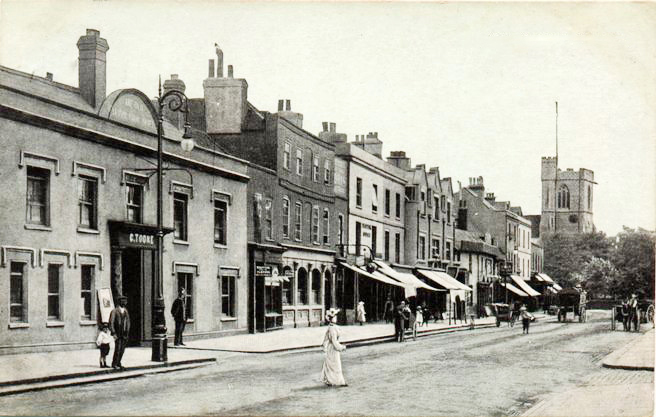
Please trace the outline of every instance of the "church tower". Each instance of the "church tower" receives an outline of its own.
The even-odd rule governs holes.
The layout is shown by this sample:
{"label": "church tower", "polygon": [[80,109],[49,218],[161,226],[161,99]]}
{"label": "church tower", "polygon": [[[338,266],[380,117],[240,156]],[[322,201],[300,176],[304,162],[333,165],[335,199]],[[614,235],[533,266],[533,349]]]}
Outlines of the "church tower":
{"label": "church tower", "polygon": [[593,220],[593,198],[594,172],[588,169],[580,168],[577,172],[570,168],[563,171],[557,168],[557,157],[542,157],[541,175],[542,189],[542,214],[540,222],[540,234],[557,232],[562,233],[587,233],[595,231]]}

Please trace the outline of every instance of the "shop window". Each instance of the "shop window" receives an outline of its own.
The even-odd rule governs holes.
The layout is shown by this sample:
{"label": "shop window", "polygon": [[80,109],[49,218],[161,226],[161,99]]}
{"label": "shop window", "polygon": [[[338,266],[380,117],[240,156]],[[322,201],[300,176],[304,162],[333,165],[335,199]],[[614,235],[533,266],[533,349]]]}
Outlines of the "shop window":
{"label": "shop window", "polygon": [[289,238],[290,224],[290,203],[289,198],[285,196],[282,200],[282,232],[284,238]]}
{"label": "shop window", "polygon": [[179,294],[181,289],[185,289],[185,307],[187,318],[188,320],[194,318],[194,311],[193,304],[194,300],[193,293],[193,273],[183,272],[177,272],[177,294]]}
{"label": "shop window", "polygon": [[78,204],[79,212],[78,223],[80,227],[96,230],[97,228],[97,180],[91,177],[79,176],[78,179]]}
{"label": "shop window", "polygon": [[220,245],[227,245],[227,214],[228,210],[226,201],[218,199],[214,199],[214,243]]}
{"label": "shop window", "polygon": [[188,198],[187,194],[179,193],[173,193],[174,230],[174,238],[178,240],[187,241],[188,235],[187,224],[187,214]]}
{"label": "shop window", "polygon": [[395,217],[398,219],[400,219],[401,215],[401,197],[400,193],[396,193],[395,196]]}
{"label": "shop window", "polygon": [[302,240],[302,206],[300,202],[295,203],[294,228],[294,238],[297,242]]}
{"label": "shop window", "polygon": [[356,207],[361,208],[362,206],[362,179],[360,178],[356,178]]}
{"label": "shop window", "polygon": [[62,316],[61,311],[61,264],[48,264],[48,290],[47,301],[48,311],[47,318],[50,320],[61,320]]}
{"label": "shop window", "polygon": [[319,270],[315,269],[312,272],[312,288],[311,286],[312,294],[312,300],[314,304],[321,304],[321,274]]}
{"label": "shop window", "polygon": [[142,223],[143,219],[143,186],[139,184],[135,183],[126,183],[127,203],[126,201],[127,211],[127,221],[137,223]]}
{"label": "shop window", "polygon": [[289,305],[293,303],[292,297],[293,281],[293,277],[291,273],[292,269],[289,267],[285,267],[283,270],[283,275],[289,279],[286,281],[283,280],[282,285],[282,301],[283,305]]}
{"label": "shop window", "polygon": [[289,170],[290,168],[290,161],[291,147],[290,143],[286,143],[284,144],[283,157],[283,165],[284,169]]}
{"label": "shop window", "polygon": [[311,241],[318,244],[319,242],[319,207],[317,206],[313,206],[312,210],[311,221]]}
{"label": "shop window", "polygon": [[299,304],[308,305],[308,278],[306,270],[304,268],[300,268],[297,272],[297,295],[298,293],[297,299]]}
{"label": "shop window", "polygon": [[27,224],[46,226],[50,225],[49,218],[49,186],[50,170],[28,166],[27,169],[27,190],[26,194],[27,206],[26,220]]}
{"label": "shop window", "polygon": [[323,211],[322,226],[323,236],[322,241],[324,245],[328,245],[329,243],[329,231],[330,233],[329,226],[330,222],[329,221],[329,211],[326,207]]}
{"label": "shop window", "polygon": [[385,189],[384,212],[385,216],[390,216],[391,208],[390,209],[391,199],[391,193],[389,189]]}
{"label": "shop window", "polygon": [[236,277],[232,276],[221,276],[221,295],[222,317],[227,317],[231,318],[236,317],[235,310],[235,291]]}
{"label": "shop window", "polygon": [[84,320],[89,320],[93,319],[94,305],[94,300],[93,296],[95,283],[95,265],[81,265],[81,291],[80,296],[82,308],[80,318]]}
{"label": "shop window", "polygon": [[10,323],[28,323],[27,295],[28,293],[28,288],[25,271],[25,263],[19,262],[11,262],[10,265]]}

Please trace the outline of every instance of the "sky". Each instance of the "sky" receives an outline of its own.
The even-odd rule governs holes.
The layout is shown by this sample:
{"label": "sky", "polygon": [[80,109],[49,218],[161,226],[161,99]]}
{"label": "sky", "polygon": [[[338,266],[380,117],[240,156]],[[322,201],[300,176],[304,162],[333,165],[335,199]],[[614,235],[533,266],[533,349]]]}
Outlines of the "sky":
{"label": "sky", "polygon": [[337,130],[354,140],[356,135],[377,131],[385,154],[403,149],[415,165],[438,166],[442,177],[452,177],[455,191],[471,177],[483,176],[487,192],[494,192],[497,198],[522,207],[524,214],[539,214],[541,200],[540,157],[556,155],[556,100],[558,104],[559,168],[591,169],[595,172],[594,221],[598,229],[612,236],[625,226],[656,229],[656,3],[519,3],[301,2],[125,1],[62,1],[2,0],[0,7],[0,65],[41,76],[53,72],[55,81],[77,86],[77,40],[89,28],[97,29],[110,45],[107,55],[107,91],[135,87],[153,98],[157,93],[157,80],[176,73],[186,84],[189,97],[203,97],[202,82],[207,77],[208,59],[215,58],[214,43],[221,45],[225,64],[233,64],[236,77],[248,80],[248,100],[259,109],[276,112],[278,99],[290,99],[293,110],[304,114],[304,128],[317,135],[323,121],[336,122]]}

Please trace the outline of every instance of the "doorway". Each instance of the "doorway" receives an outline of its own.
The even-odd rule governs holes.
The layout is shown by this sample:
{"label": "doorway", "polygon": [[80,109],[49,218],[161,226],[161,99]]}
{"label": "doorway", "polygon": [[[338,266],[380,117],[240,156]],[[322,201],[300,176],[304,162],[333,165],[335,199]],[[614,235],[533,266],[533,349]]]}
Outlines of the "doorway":
{"label": "doorway", "polygon": [[121,267],[122,266],[122,294],[127,297],[127,307],[130,317],[130,331],[128,344],[132,346],[141,345],[142,341],[146,340],[150,338],[150,325],[153,275],[154,271],[153,266],[153,251],[149,250],[131,248],[127,248],[122,251]]}

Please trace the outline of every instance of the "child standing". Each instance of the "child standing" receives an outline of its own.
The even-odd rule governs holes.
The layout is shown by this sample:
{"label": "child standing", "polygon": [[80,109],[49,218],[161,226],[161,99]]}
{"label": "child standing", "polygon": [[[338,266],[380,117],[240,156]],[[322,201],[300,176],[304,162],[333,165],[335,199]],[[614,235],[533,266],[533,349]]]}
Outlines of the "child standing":
{"label": "child standing", "polygon": [[421,306],[418,306],[416,310],[416,317],[415,321],[417,326],[419,327],[423,325],[424,323],[423,311]]}
{"label": "child standing", "polygon": [[100,368],[107,368],[106,358],[108,354],[110,349],[110,344],[114,341],[113,337],[110,333],[109,327],[106,323],[102,323],[101,326],[96,343],[100,351]]}

